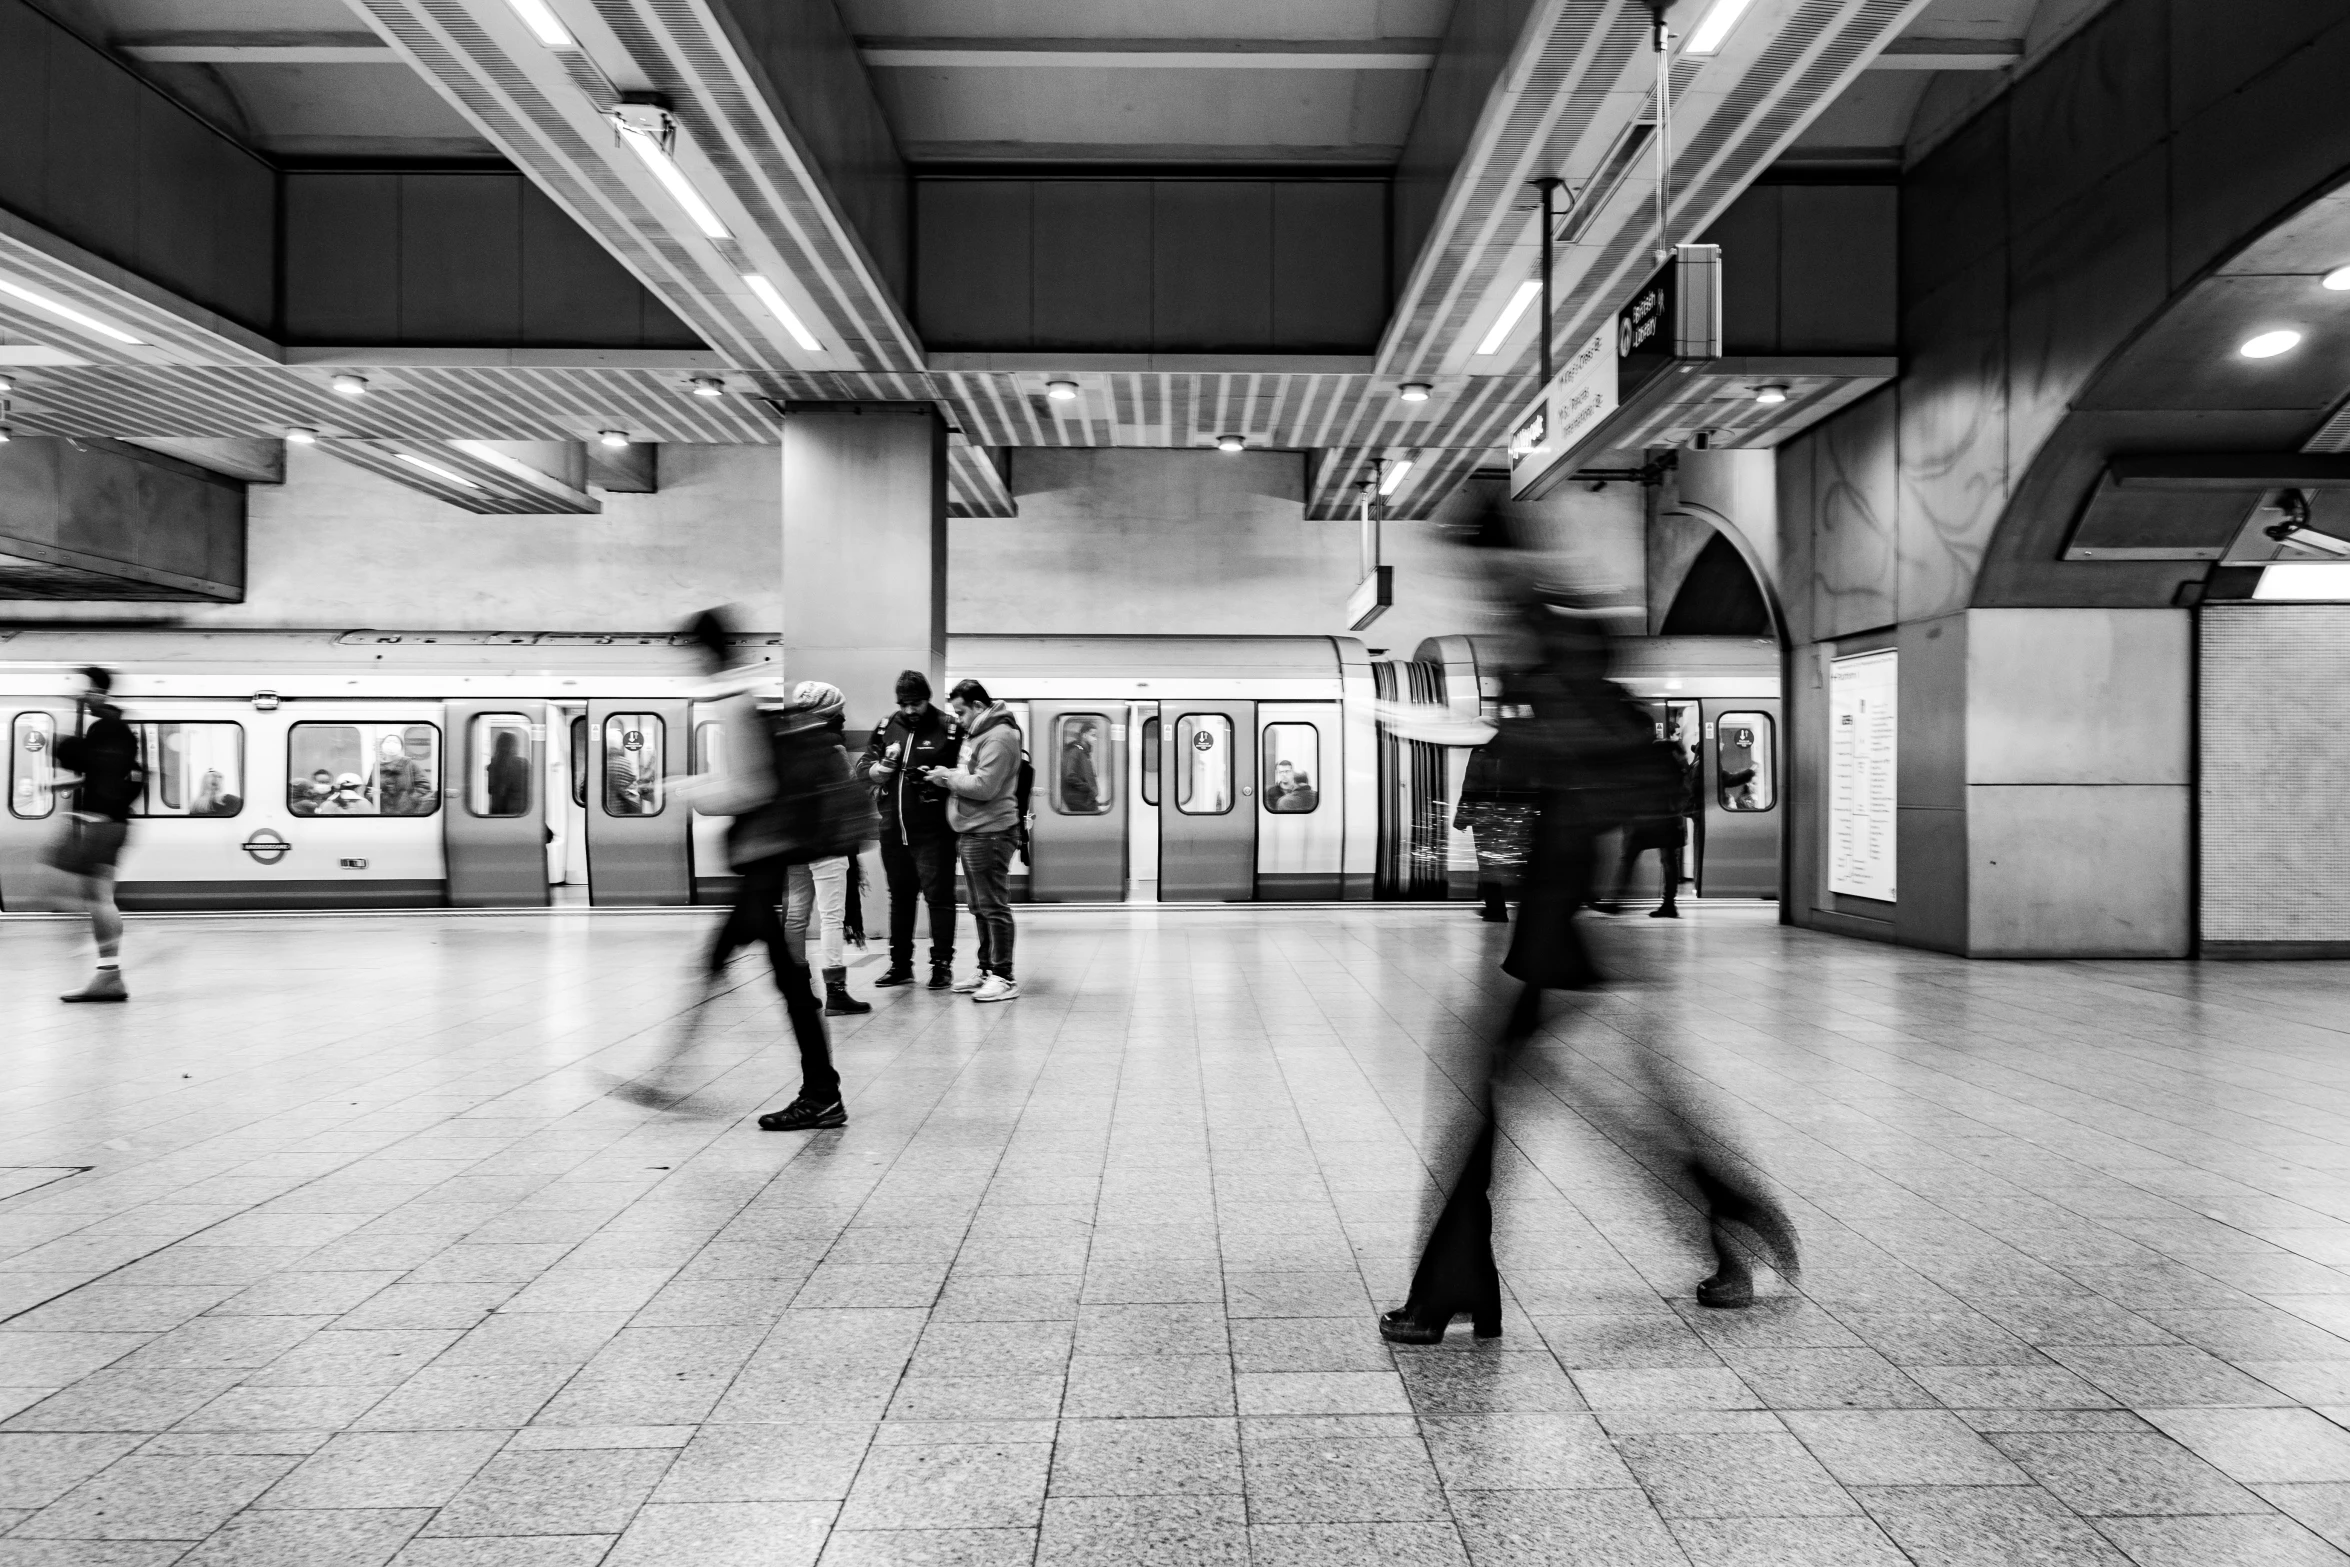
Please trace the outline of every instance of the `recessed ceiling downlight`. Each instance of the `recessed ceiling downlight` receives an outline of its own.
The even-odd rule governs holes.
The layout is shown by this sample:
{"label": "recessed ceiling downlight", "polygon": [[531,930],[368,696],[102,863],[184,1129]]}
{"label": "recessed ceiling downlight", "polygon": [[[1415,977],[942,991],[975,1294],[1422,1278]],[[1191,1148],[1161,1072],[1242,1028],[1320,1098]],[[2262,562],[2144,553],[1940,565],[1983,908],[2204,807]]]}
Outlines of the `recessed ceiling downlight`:
{"label": "recessed ceiling downlight", "polygon": [[1046,392],[1049,399],[1056,401],[1070,401],[1078,398],[1080,387],[1074,380],[1056,379],[1046,382]]}
{"label": "recessed ceiling downlight", "polygon": [[314,427],[303,425],[291,425],[285,429],[283,437],[288,443],[304,445],[315,444],[318,438],[318,430]]}
{"label": "recessed ceiling downlight", "polygon": [[2332,269],[2321,278],[2321,287],[2330,291],[2350,291],[2350,264]]}
{"label": "recessed ceiling downlight", "polygon": [[1242,436],[1235,434],[1226,434],[1218,437],[1216,444],[1219,451],[1226,453],[1238,453],[1244,450],[1246,443]]}
{"label": "recessed ceiling downlight", "polygon": [[2244,341],[2238,348],[2238,353],[2243,357],[2251,359],[2267,359],[2285,354],[2300,344],[2303,334],[2294,329],[2278,329],[2258,334]]}

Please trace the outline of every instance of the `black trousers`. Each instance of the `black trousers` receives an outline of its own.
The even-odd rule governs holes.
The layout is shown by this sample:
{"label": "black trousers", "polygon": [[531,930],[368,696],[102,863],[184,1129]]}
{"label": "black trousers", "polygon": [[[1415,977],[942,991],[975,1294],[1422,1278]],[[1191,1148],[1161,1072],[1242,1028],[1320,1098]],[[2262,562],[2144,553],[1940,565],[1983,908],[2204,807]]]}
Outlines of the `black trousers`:
{"label": "black trousers", "polygon": [[1665,906],[1674,906],[1682,879],[1681,870],[1687,835],[1686,822],[1676,821],[1669,824],[1639,824],[1625,830],[1613,885],[1607,902],[1620,903],[1630,886],[1640,856],[1653,849],[1658,853],[1662,884],[1662,901]]}
{"label": "black trousers", "polygon": [[832,1060],[823,1020],[822,1004],[814,992],[808,970],[791,951],[780,906],[784,897],[788,867],[781,860],[764,860],[742,870],[733,904],[718,932],[708,960],[708,972],[715,977],[741,948],[756,942],[765,944],[777,987],[781,992],[801,1059],[802,1095],[823,1102],[839,1097],[840,1081]]}
{"label": "black trousers", "polygon": [[928,905],[931,963],[935,966],[952,964],[956,915],[954,896],[957,837],[917,838],[909,844],[887,834],[879,840],[890,904],[890,959],[893,967],[912,967],[917,903]]}

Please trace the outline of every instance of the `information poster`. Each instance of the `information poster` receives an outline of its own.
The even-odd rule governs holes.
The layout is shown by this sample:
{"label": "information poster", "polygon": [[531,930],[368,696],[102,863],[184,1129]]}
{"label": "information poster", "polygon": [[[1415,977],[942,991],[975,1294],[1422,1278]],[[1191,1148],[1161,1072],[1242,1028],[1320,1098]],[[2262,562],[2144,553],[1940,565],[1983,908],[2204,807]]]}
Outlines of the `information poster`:
{"label": "information poster", "polygon": [[1891,902],[1896,899],[1897,771],[1897,654],[1892,649],[1834,659],[1830,666],[1829,702],[1832,728],[1830,762],[1830,855],[1829,888],[1832,893]]}

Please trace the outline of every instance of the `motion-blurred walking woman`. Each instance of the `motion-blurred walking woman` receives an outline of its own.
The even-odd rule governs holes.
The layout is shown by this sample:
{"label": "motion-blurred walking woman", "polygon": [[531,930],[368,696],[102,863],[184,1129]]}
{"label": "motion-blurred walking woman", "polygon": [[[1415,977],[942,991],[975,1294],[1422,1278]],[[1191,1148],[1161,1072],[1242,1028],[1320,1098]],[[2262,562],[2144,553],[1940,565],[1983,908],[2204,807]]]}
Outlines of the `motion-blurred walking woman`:
{"label": "motion-blurred walking woman", "polygon": [[[1604,830],[1645,815],[1678,780],[1648,777],[1655,752],[1651,723],[1606,676],[1606,642],[1597,621],[1555,598],[1530,598],[1524,610],[1534,653],[1528,666],[1506,676],[1493,745],[1495,765],[1539,793],[1518,917],[1503,971],[1523,985],[1490,1051],[1461,1139],[1445,1139],[1439,1146],[1469,1145],[1466,1159],[1430,1230],[1406,1304],[1381,1316],[1381,1335],[1398,1343],[1435,1344],[1455,1318],[1466,1314],[1481,1339],[1501,1333],[1500,1279],[1492,1247],[1491,1177],[1497,1128],[1494,1089],[1539,1030],[1545,991],[1583,989],[1599,979],[1573,919],[1592,894],[1595,842]],[[1575,1110],[1653,1172],[1673,1181],[1706,1216],[1716,1270],[1697,1287],[1698,1301],[1710,1307],[1744,1307],[1752,1302],[1751,1270],[1729,1232],[1742,1228],[1768,1248],[1782,1273],[1792,1275],[1797,1265],[1793,1231],[1781,1213],[1648,1050],[1639,1062],[1646,1096],[1638,1109],[1625,1109],[1618,1094],[1577,1096]]]}

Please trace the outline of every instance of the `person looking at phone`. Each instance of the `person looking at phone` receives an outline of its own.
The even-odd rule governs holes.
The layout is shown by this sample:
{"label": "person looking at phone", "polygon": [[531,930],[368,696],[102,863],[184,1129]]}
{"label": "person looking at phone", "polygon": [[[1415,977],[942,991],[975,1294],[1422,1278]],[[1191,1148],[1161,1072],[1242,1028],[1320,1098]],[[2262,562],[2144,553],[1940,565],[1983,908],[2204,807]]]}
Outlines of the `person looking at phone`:
{"label": "person looking at phone", "polygon": [[955,931],[954,879],[957,835],[948,820],[948,792],[926,781],[929,769],[953,767],[960,755],[961,729],[931,702],[932,687],[920,671],[906,670],[896,679],[894,711],[875,728],[855,775],[873,788],[881,822],[880,847],[889,900],[890,962],[878,988],[912,984],[916,908],[925,904],[929,910],[931,990],[951,987]]}

